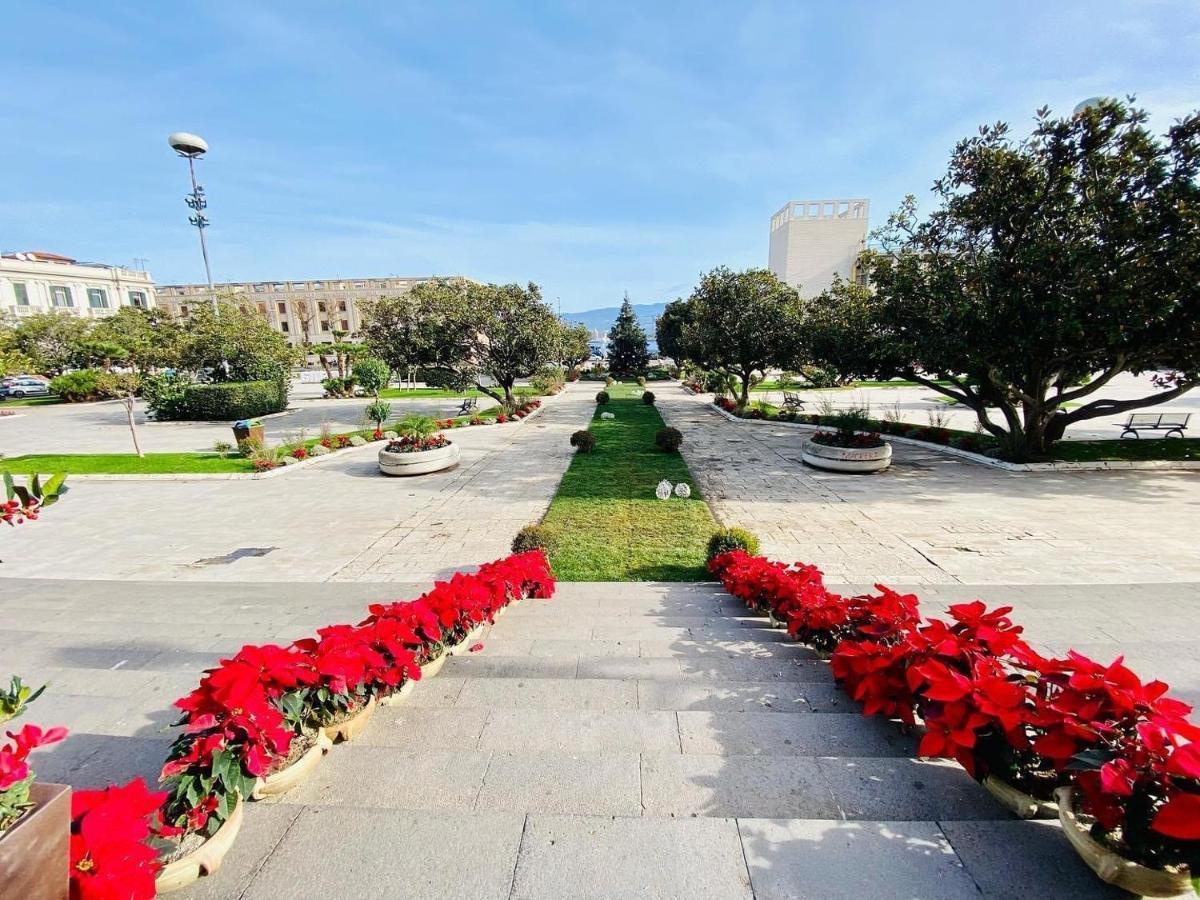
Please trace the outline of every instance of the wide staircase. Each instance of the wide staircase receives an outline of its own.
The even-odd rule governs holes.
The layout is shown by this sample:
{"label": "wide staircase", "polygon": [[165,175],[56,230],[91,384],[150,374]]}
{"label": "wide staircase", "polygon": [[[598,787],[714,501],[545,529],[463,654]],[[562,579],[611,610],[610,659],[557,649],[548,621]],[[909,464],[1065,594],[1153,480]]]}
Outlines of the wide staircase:
{"label": "wide staircase", "polygon": [[1082,866],[1052,822],[1016,822],[954,763],[915,759],[915,739],[891,723],[866,718],[834,685],[827,665],[713,585],[561,583],[553,600],[522,602],[485,634],[475,652],[452,658],[438,676],[418,685],[405,705],[381,710],[363,738],[332,753],[311,781],[277,803],[252,805],[244,834],[259,846],[238,848],[223,871],[191,896],[245,897],[680,898],[1050,898],[1115,897]]}

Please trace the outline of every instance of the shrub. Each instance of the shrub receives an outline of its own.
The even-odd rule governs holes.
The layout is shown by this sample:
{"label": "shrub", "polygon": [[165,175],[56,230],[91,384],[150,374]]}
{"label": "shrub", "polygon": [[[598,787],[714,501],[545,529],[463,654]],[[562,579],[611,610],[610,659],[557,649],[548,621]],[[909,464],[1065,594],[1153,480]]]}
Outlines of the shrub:
{"label": "shrub", "polygon": [[642,398],[642,402],[647,405],[654,405],[656,398],[654,393],[650,391],[644,391]]}
{"label": "shrub", "polygon": [[615,379],[609,375],[605,380],[606,387],[612,387],[615,383]]}
{"label": "shrub", "polygon": [[548,553],[553,553],[557,545],[557,537],[555,532],[546,526],[539,524],[533,524],[522,527],[513,540],[511,547],[513,553],[520,553],[540,549]]}
{"label": "shrub", "polygon": [[392,410],[392,405],[386,401],[380,400],[376,400],[366,407],[364,414],[369,421],[376,423],[377,429],[381,429],[384,422],[390,417]]}
{"label": "shrub", "polygon": [[591,452],[595,448],[596,440],[595,436],[590,430],[579,430],[572,434],[570,441],[571,446],[576,448],[578,452],[585,453]]}
{"label": "shrub", "polygon": [[610,403],[610,395],[606,390],[602,390],[596,394],[596,403],[599,405],[604,405]]}
{"label": "shrub", "polygon": [[753,556],[759,553],[759,540],[754,534],[745,529],[738,527],[723,527],[715,531],[709,539],[707,557],[710,561],[715,557],[723,553],[739,549],[743,550]]}
{"label": "shrub", "polygon": [[356,380],[354,376],[344,378],[334,377],[327,378],[322,381],[322,385],[325,391],[327,397],[336,398],[344,398],[353,397],[355,392]]}
{"label": "shrub", "polygon": [[207,384],[194,384],[185,376],[158,376],[146,380],[144,395],[149,409],[157,420],[222,421],[249,419],[285,410],[287,403],[287,386],[285,382],[272,380]]}
{"label": "shrub", "polygon": [[353,379],[367,392],[376,397],[387,386],[391,376],[391,370],[387,363],[374,357],[367,357],[354,362],[352,369]]}
{"label": "shrub", "polygon": [[51,380],[49,387],[51,391],[67,402],[80,402],[118,398],[130,393],[137,393],[140,388],[140,380],[136,374],[107,372],[100,369],[83,369],[60,375]]}
{"label": "shrub", "polygon": [[571,368],[566,374],[566,382],[577,382],[580,378],[580,373],[578,369]]}
{"label": "shrub", "polygon": [[647,382],[646,376],[638,376],[636,380],[638,385],[644,387]]}
{"label": "shrub", "polygon": [[673,427],[667,426],[660,429],[655,436],[655,443],[657,447],[665,452],[678,452],[679,449],[683,442],[683,437],[680,431]]}
{"label": "shrub", "polygon": [[530,384],[537,395],[552,395],[561,390],[564,384],[564,377],[558,368],[546,368],[530,379]]}

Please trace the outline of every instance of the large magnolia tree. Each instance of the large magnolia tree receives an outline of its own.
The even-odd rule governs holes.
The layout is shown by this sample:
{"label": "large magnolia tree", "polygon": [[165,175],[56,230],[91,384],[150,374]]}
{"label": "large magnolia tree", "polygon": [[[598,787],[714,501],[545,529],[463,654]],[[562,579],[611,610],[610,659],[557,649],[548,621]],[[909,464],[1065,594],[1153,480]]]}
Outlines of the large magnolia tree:
{"label": "large magnolia tree", "polygon": [[766,269],[750,269],[739,273],[720,266],[705,275],[686,302],[688,309],[675,311],[683,320],[680,350],[684,357],[707,367],[723,369],[736,377],[740,383],[740,403],[747,404],[753,375],[772,366],[788,364],[794,357],[802,306],[798,292]]}
{"label": "large magnolia tree", "polygon": [[514,405],[513,388],[517,379],[531,376],[554,359],[561,343],[562,327],[555,313],[543,302],[538,285],[494,285],[443,279],[420,284],[402,296],[381,299],[366,306],[360,336],[375,355],[400,372],[411,366],[435,371],[456,382],[472,384],[510,409]]}
{"label": "large magnolia tree", "polygon": [[692,321],[688,302],[682,299],[677,299],[666,304],[663,311],[656,319],[656,340],[660,353],[671,358],[677,365],[681,365],[688,359],[684,342],[684,327]]}
{"label": "large magnolia tree", "polygon": [[584,324],[577,324],[571,325],[564,323],[562,327],[560,350],[560,357],[564,366],[569,369],[577,368],[587,361],[591,355],[591,347],[590,343],[591,335],[589,328]]}
{"label": "large magnolia tree", "polygon": [[[1039,110],[1032,136],[1016,141],[1004,123],[985,127],[955,147],[946,175],[933,185],[938,207],[922,221],[911,196],[876,235],[879,246],[862,256],[872,288],[842,282],[814,301],[804,331],[810,354],[858,376],[910,378],[971,408],[1010,459],[1042,458],[1070,424],[1170,401],[1200,382],[1200,113],[1178,122],[1160,139],[1147,130],[1145,112],[1116,101],[1105,101],[1068,118],[1056,119]],[[1105,399],[1102,391],[1118,374],[1153,372],[1154,391],[1129,399]]]}

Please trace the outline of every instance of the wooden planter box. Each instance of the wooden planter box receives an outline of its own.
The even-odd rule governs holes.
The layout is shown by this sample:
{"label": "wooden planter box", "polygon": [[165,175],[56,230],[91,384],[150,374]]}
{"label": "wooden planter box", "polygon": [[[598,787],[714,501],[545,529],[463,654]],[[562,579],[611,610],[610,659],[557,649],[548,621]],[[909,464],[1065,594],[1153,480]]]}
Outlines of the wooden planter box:
{"label": "wooden planter box", "polygon": [[258,425],[247,428],[239,428],[235,426],[233,430],[235,438],[235,442],[239,447],[243,442],[250,441],[256,443],[261,446],[265,444],[265,426],[261,425]]}
{"label": "wooden planter box", "polygon": [[70,786],[35,781],[30,790],[30,800],[37,804],[0,837],[0,896],[22,900],[67,900],[69,893]]}

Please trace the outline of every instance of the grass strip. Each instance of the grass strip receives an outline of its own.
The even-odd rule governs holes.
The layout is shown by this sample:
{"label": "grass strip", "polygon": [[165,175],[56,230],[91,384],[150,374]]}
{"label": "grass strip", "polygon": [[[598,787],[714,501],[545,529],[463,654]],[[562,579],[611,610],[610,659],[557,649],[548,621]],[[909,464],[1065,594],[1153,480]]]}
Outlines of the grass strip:
{"label": "grass strip", "polygon": [[[589,429],[596,437],[596,448],[590,453],[576,453],[561,482],[542,523],[557,533],[558,545],[550,558],[556,577],[566,581],[686,581],[711,580],[705,569],[707,543],[717,525],[681,454],[658,451],[653,439],[664,423],[656,408],[641,402],[642,387],[617,385],[610,389],[611,403],[597,408]],[[658,500],[654,492],[659,481],[687,482],[693,491],[689,499]],[[613,412],[614,420],[601,419],[601,412]]]}
{"label": "grass strip", "polygon": [[142,457],[132,454],[32,454],[0,460],[0,470],[6,470],[14,474],[39,474],[62,473],[78,475],[97,474],[186,474],[241,473],[254,472],[251,460],[235,455],[222,456],[216,453],[198,453],[176,452],[172,453],[148,453]]}

